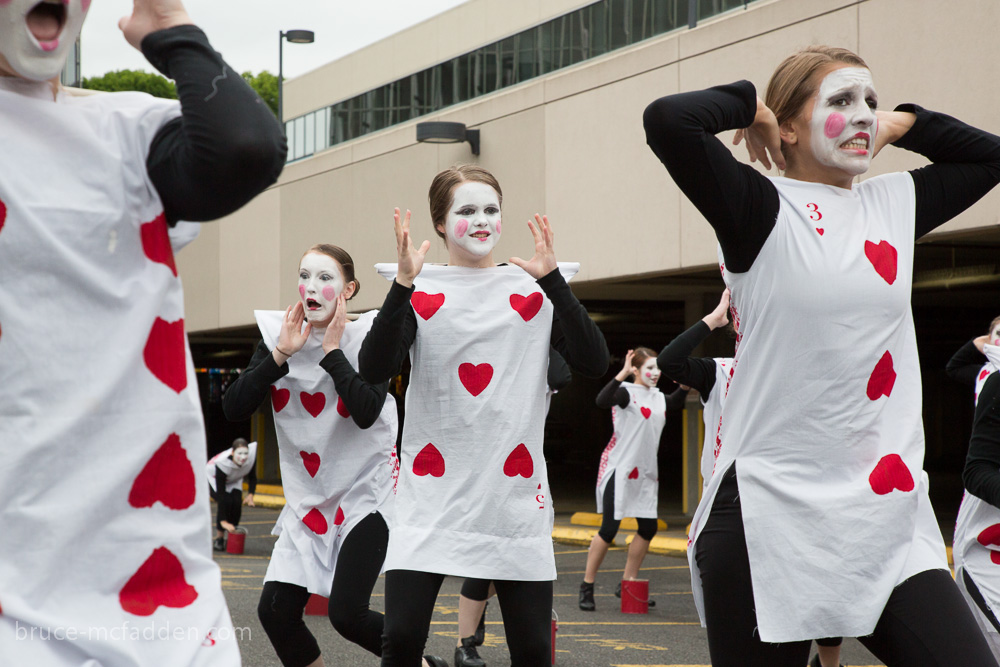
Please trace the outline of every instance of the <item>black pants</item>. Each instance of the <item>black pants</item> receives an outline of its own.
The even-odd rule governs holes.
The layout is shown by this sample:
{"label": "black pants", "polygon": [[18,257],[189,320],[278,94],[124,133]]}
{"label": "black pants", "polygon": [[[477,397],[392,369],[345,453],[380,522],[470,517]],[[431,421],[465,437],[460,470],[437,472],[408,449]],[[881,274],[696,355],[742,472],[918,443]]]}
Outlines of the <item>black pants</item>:
{"label": "black pants", "polygon": [[[407,570],[392,570],[386,573],[386,615],[382,655],[382,667],[419,667],[429,631],[434,604],[445,575]],[[519,667],[551,667],[551,618],[553,586],[551,581],[509,581],[493,580],[503,618],[505,632],[512,665]]]}
{"label": "black pants", "polygon": [[[608,544],[612,543],[620,527],[620,520],[614,520],[615,508],[614,504],[615,488],[615,473],[612,471],[602,496],[603,504],[602,524],[597,534]],[[637,534],[642,538],[648,541],[654,537],[658,530],[658,519],[637,518]]]}
{"label": "black pants", "polygon": [[[714,667],[801,667],[808,659],[810,641],[775,644],[762,642],[756,632],[757,625],[735,465],[726,472],[706,523],[696,545],[696,557],[703,585],[711,660]],[[998,667],[967,605],[948,572],[944,570],[930,570],[913,576],[894,589],[872,634],[858,640],[889,667]]]}
{"label": "black pants", "polygon": [[473,578],[465,578],[461,591],[461,595],[473,601],[487,601],[490,596],[489,592],[489,588],[492,581],[488,580]]}
{"label": "black pants", "polygon": [[216,526],[219,531],[224,530],[221,524],[222,521],[227,521],[231,523],[235,526],[239,526],[242,510],[242,489],[238,487],[229,492],[222,490],[218,491],[214,490],[209,487],[211,497],[217,502],[217,521]]}
{"label": "black pants", "polygon": [[[351,530],[340,549],[329,598],[328,615],[333,626],[343,637],[376,655],[382,655],[383,614],[370,610],[370,598],[384,561],[388,539],[388,529],[380,513],[374,511]],[[319,646],[303,620],[303,612],[310,595],[306,588],[288,583],[270,581],[265,583],[258,607],[258,616],[282,664],[288,667],[301,667],[311,663],[321,656]]]}

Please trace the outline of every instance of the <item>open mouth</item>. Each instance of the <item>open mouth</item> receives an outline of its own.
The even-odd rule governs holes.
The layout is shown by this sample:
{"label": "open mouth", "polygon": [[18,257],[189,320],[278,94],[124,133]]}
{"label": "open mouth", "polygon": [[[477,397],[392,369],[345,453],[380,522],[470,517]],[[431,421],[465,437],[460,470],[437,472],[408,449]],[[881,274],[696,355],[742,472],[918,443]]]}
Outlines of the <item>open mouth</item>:
{"label": "open mouth", "polygon": [[469,235],[473,238],[481,240],[485,240],[489,238],[490,233],[486,231],[479,231]]}
{"label": "open mouth", "polygon": [[67,20],[66,6],[58,0],[44,0],[34,6],[28,14],[26,18],[27,27],[32,35],[42,48],[47,51],[55,49],[58,45],[58,38]]}
{"label": "open mouth", "polygon": [[309,310],[317,310],[321,308],[321,304],[316,300],[311,298],[306,300],[306,305]]}
{"label": "open mouth", "polygon": [[862,151],[866,153],[868,152],[870,139],[868,135],[861,133],[840,145],[840,149]]}

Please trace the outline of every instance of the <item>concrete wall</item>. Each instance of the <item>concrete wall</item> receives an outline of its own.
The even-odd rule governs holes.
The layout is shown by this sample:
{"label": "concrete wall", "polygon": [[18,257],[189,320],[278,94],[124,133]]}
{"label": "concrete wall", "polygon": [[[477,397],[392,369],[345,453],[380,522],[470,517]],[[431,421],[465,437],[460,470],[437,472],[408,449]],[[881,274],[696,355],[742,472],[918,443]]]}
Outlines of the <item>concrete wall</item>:
{"label": "concrete wall", "polygon": [[[415,239],[433,239],[430,261],[445,261],[446,253],[430,226],[426,192],[434,173],[457,162],[476,162],[494,171],[504,190],[505,233],[495,252],[498,260],[532,253],[531,237],[523,223],[534,211],[548,213],[557,232],[557,257],[583,263],[576,285],[648,275],[681,274],[715,264],[715,239],[709,226],[679,192],[645,144],[640,115],[649,102],[662,95],[748,78],[762,91],[774,66],[795,48],[814,43],[838,44],[858,51],[872,68],[883,109],[909,100],[952,114],[992,131],[1000,133],[999,91],[988,76],[977,86],[969,64],[1000,62],[1000,48],[991,31],[1000,21],[1000,5],[992,0],[969,0],[959,9],[930,0],[772,0],[710,19],[694,30],[682,30],[420,119],[457,120],[482,130],[482,155],[472,156],[467,145],[416,144],[414,121],[341,145],[287,166],[278,184],[241,211],[212,226],[177,261],[187,288],[189,332],[251,324],[254,308],[283,308],[295,300],[298,258],[312,243],[332,241],[353,254],[363,288],[351,309],[361,310],[379,306],[389,285],[368,268],[377,261],[395,261],[392,207],[412,208]],[[285,111],[291,117],[377,85],[543,20],[586,3],[516,1],[521,20],[516,22],[510,0],[475,0],[356,54],[356,80],[335,95],[325,82],[342,81],[343,59],[288,84]],[[1000,193],[994,192],[942,231],[976,230],[997,225]],[[876,161],[872,173],[917,167],[925,160],[890,147]],[[447,52],[411,51],[415,43],[447,43],[442,34],[471,40]]]}

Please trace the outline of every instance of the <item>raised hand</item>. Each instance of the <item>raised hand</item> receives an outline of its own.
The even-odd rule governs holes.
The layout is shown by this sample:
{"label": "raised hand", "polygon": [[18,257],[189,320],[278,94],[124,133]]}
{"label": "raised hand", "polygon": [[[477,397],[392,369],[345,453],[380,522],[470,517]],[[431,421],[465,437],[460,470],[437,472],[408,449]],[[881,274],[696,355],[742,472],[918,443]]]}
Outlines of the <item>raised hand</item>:
{"label": "raised hand", "polygon": [[557,268],[557,264],[553,248],[554,238],[554,233],[547,217],[536,213],[534,217],[534,223],[529,219],[528,225],[535,242],[535,253],[531,260],[526,261],[518,257],[510,257],[509,262],[523,269],[536,280],[541,278]]}
{"label": "raised hand", "polygon": [[133,12],[131,16],[120,18],[118,25],[129,44],[140,50],[142,39],[153,32],[181,25],[189,25],[193,23],[181,0],[134,0]]}
{"label": "raised hand", "polygon": [[974,339],[973,342],[975,346],[981,353],[985,353],[984,346],[990,342],[990,335],[983,335]]}
{"label": "raised hand", "polygon": [[278,341],[272,353],[276,363],[280,366],[289,358],[302,349],[311,332],[311,324],[306,324],[303,329],[302,324],[305,319],[304,308],[301,301],[297,301],[294,305],[287,308],[283,318]]}
{"label": "raised hand", "polygon": [[400,220],[400,208],[394,208],[394,225],[397,245],[398,261],[397,275],[395,281],[405,287],[411,287],[415,278],[420,273],[427,253],[430,247],[430,241],[426,240],[418,248],[414,248],[410,234],[410,222],[411,212],[407,210],[404,218]]}
{"label": "raised hand", "polygon": [[772,167],[771,159],[779,169],[785,170],[786,162],[781,150],[781,141],[780,130],[775,116],[758,95],[756,113],[753,122],[748,128],[737,130],[733,140],[733,146],[745,140],[751,162],[760,161],[767,170]]}
{"label": "raised hand", "polygon": [[729,322],[728,313],[730,302],[730,291],[727,287],[723,292],[719,303],[715,309],[709,314],[702,319],[712,330],[726,326]]}
{"label": "raised hand", "polygon": [[324,353],[328,354],[333,350],[338,348],[347,323],[346,308],[346,300],[342,292],[337,299],[336,309],[330,323],[327,327],[322,343]]}
{"label": "raised hand", "polygon": [[632,361],[634,356],[634,350],[629,349],[625,357],[623,367],[614,378],[620,382],[626,381],[625,380],[634,373]]}
{"label": "raised hand", "polygon": [[915,122],[916,118],[915,113],[876,110],[877,122],[875,126],[872,157],[876,156],[885,146],[896,141],[908,132]]}

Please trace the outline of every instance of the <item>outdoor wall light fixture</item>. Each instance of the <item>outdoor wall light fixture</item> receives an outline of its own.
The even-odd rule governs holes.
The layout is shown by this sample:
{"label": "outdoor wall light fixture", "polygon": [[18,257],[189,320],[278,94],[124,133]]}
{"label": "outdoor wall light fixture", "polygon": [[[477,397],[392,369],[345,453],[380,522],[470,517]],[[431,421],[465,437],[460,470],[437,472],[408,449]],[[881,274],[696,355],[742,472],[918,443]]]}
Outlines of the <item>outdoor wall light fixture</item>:
{"label": "outdoor wall light fixture", "polygon": [[467,129],[464,123],[436,121],[432,122],[424,122],[416,124],[417,142],[445,144],[469,142],[474,155],[480,155],[480,131],[476,129]]}

